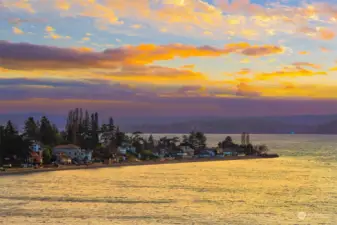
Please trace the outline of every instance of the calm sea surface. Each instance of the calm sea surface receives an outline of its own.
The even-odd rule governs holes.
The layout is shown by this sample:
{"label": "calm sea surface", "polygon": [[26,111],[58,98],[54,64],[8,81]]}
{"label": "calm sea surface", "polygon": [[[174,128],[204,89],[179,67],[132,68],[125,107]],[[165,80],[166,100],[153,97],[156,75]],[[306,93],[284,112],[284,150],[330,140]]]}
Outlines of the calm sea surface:
{"label": "calm sea surface", "polygon": [[[252,144],[266,143],[273,152],[279,153],[282,157],[278,159],[249,160],[141,166],[71,171],[64,171],[0,177],[0,224],[12,225],[45,224],[133,224],[281,224],[337,224],[337,136],[329,135],[251,135]],[[228,135],[207,135],[209,145],[214,146]],[[240,141],[240,135],[231,135],[236,143]],[[153,136],[178,136],[161,134]]]}

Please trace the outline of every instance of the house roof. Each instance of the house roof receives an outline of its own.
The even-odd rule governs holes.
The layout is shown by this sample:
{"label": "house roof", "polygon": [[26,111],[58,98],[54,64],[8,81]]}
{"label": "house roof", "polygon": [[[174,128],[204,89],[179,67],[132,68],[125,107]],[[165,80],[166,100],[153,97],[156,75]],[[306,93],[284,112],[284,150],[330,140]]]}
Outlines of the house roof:
{"label": "house roof", "polygon": [[72,144],[67,144],[69,145],[59,145],[54,147],[54,149],[80,149],[80,147],[76,145]]}

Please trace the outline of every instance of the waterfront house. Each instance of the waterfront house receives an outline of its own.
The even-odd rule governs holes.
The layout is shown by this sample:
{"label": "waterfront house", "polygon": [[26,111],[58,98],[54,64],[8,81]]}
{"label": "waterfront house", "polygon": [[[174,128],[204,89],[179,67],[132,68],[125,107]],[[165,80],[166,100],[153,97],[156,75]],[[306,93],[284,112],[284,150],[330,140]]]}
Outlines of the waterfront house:
{"label": "waterfront house", "polygon": [[52,151],[54,156],[55,155],[57,156],[61,154],[66,156],[73,160],[82,161],[91,161],[92,159],[92,150],[86,150],[82,149],[78,146],[71,144],[67,144],[69,145],[59,145],[54,147]]}
{"label": "waterfront house", "polygon": [[91,150],[82,150],[82,153],[79,159],[79,160],[83,161],[87,161],[88,162],[92,161],[92,155],[93,151]]}
{"label": "waterfront house", "polygon": [[201,150],[197,156],[200,158],[208,158],[214,156],[214,152],[206,150]]}
{"label": "waterfront house", "polygon": [[193,157],[193,155],[190,155],[185,152],[180,152],[176,153],[175,159],[176,158],[177,159],[189,159]]}
{"label": "waterfront house", "polygon": [[27,161],[32,164],[33,163],[42,164],[43,162],[42,150],[41,152],[36,152],[32,151],[32,153],[31,151],[29,157]]}
{"label": "waterfront house", "polygon": [[125,155],[127,153],[136,153],[136,148],[130,144],[125,142],[124,142],[121,144],[122,145],[117,148],[119,153]]}
{"label": "waterfront house", "polygon": [[181,152],[186,153],[186,155],[191,156],[193,156],[195,151],[191,144],[187,143],[182,143],[179,146],[179,150],[180,148]]}
{"label": "waterfront house", "polygon": [[226,156],[237,156],[238,154],[238,153],[237,149],[233,148],[224,148],[223,151],[223,155]]}
{"label": "waterfront house", "polygon": [[66,155],[62,153],[59,153],[57,156],[57,161],[62,164],[70,164],[72,163],[72,159]]}
{"label": "waterfront house", "polygon": [[30,163],[35,163],[42,164],[43,162],[43,151],[42,146],[39,142],[35,141],[33,141],[30,147],[30,154],[27,161]]}
{"label": "waterfront house", "polygon": [[161,158],[165,158],[166,154],[167,156],[168,150],[164,148],[160,148],[157,152],[154,153],[155,156],[157,156]]}

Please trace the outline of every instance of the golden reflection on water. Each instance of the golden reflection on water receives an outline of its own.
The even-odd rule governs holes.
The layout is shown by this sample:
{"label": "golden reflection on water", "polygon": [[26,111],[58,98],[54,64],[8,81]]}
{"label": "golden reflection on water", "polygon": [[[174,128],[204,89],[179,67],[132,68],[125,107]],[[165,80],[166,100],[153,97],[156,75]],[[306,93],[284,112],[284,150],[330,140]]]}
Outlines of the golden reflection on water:
{"label": "golden reflection on water", "polygon": [[1,177],[0,210],[2,223],[7,224],[107,224],[193,224],[248,224],[272,224],[275,222],[296,223],[300,220],[296,215],[300,212],[306,212],[305,222],[312,224],[319,222],[329,224],[336,220],[337,206],[337,174],[332,172],[337,166],[332,164],[328,166],[318,163],[313,163],[306,160],[284,159],[274,159],[176,164],[166,165],[136,166],[132,167],[52,172],[22,176]]}
{"label": "golden reflection on water", "polygon": [[279,152],[286,156],[276,159],[191,163],[82,170],[49,172],[18,176],[10,176],[0,177],[0,224],[13,225],[42,224],[88,224],[92,225],[97,224],[199,224],[310,224],[337,224],[337,166],[336,155],[337,145],[331,136],[329,140],[325,138],[321,143],[314,139],[297,141],[289,139],[279,142],[274,142],[274,149],[285,149]]}

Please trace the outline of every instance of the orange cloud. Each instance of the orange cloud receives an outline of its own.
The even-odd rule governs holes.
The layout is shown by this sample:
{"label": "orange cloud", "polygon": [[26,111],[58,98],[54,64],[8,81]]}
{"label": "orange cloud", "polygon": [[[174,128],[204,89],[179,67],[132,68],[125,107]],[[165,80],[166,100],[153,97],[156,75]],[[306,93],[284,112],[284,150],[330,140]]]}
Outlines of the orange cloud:
{"label": "orange cloud", "polygon": [[299,77],[310,76],[323,75],[327,75],[327,73],[323,71],[313,71],[304,69],[298,66],[296,68],[289,70],[277,71],[269,73],[264,73],[256,74],[255,77],[258,80],[267,80],[276,78],[289,77]]}
{"label": "orange cloud", "polygon": [[284,52],[284,49],[281,48],[277,46],[266,45],[264,46],[253,46],[245,48],[241,53],[245,55],[252,56],[260,56],[264,55],[279,54]]}
{"label": "orange cloud", "polygon": [[164,84],[168,84],[173,82],[193,84],[191,83],[198,83],[207,81],[206,76],[201,73],[188,70],[184,70],[172,68],[156,66],[132,65],[123,66],[120,70],[115,72],[111,71],[103,72],[99,72],[95,74],[96,79],[97,78],[116,81],[134,83],[143,83]]}
{"label": "orange cloud", "polygon": [[138,29],[142,28],[142,25],[140,24],[133,24],[131,27],[131,28]]}
{"label": "orange cloud", "polygon": [[35,11],[33,7],[33,3],[30,2],[26,0],[2,0],[4,1],[0,3],[6,8],[15,8],[26,11],[30,13],[35,13]]}
{"label": "orange cloud", "polygon": [[300,67],[303,66],[309,67],[317,69],[321,68],[321,67],[320,65],[306,62],[296,62],[292,64],[292,65]]}
{"label": "orange cloud", "polygon": [[328,49],[324,47],[320,47],[320,50],[323,52],[329,52],[329,49]]}
{"label": "orange cloud", "polygon": [[294,89],[296,86],[292,83],[287,82],[283,83],[285,89]]}
{"label": "orange cloud", "polygon": [[[24,43],[13,43],[4,41],[0,42],[0,47],[4,48],[0,55],[2,58],[3,67],[20,70],[36,69],[53,69],[58,70],[62,69],[85,68],[95,68],[116,69],[124,65],[136,64],[137,65],[145,65],[161,60],[170,60],[178,57],[185,58],[205,56],[214,57],[232,53],[241,54],[252,56],[258,56],[272,54],[277,54],[282,52],[282,48],[274,46],[252,46],[246,43],[237,44],[233,44],[222,49],[209,46],[204,46],[198,47],[190,45],[174,44],[165,45],[143,44],[136,46],[126,46],[121,48],[107,49],[102,52],[92,52],[75,50],[71,48],[62,48],[47,46],[43,46]],[[46,27],[46,31],[53,32],[54,28]]]}
{"label": "orange cloud", "polygon": [[308,27],[302,27],[297,30],[297,31],[305,34],[312,37],[324,40],[331,40],[335,38],[335,32],[327,28],[318,27],[314,28]]}
{"label": "orange cloud", "polygon": [[237,96],[250,97],[257,97],[261,95],[260,91],[258,91],[258,89],[252,86],[247,84],[248,83],[240,82],[237,86],[237,90],[236,94]]}
{"label": "orange cloud", "polygon": [[195,67],[195,65],[193,64],[188,64],[190,65],[184,65],[180,67],[183,69],[194,69]]}
{"label": "orange cloud", "polygon": [[24,32],[20,29],[16,27],[13,27],[12,29],[13,33],[19,35],[24,34]]}
{"label": "orange cloud", "polygon": [[301,51],[297,53],[301,55],[306,55],[310,53],[307,51]]}
{"label": "orange cloud", "polygon": [[237,71],[237,74],[242,75],[246,75],[252,72],[251,71],[251,70],[247,68],[243,68],[245,69],[241,69],[238,73]]}
{"label": "orange cloud", "polygon": [[[227,30],[239,36],[248,38],[263,37],[263,35],[275,35],[280,32],[293,30],[309,21],[329,20],[337,17],[331,6],[325,6],[314,4],[309,6],[305,4],[294,7],[282,4],[273,4],[267,7],[258,4],[254,4],[247,0],[235,0],[231,1],[225,0],[215,0],[213,5],[201,0],[185,1],[174,0],[172,4],[164,1],[155,1],[143,0],[134,1],[116,0],[112,1],[108,0],[101,1],[91,0],[55,0],[45,1],[39,0],[35,1],[17,0],[3,0],[5,7],[12,9],[22,9],[32,12],[48,12],[56,10],[62,11],[61,16],[75,16],[88,17],[95,20],[97,27],[104,29],[108,28],[108,25],[120,25],[124,23],[120,18],[131,19],[140,23],[149,23],[158,30],[161,29],[166,32],[171,32],[182,35],[189,34],[199,34],[204,33],[211,38],[227,38],[227,34],[224,34],[223,30]],[[301,28],[299,32],[310,33],[310,28]],[[135,24],[127,27],[137,29],[141,27]],[[325,32],[322,37],[330,37]],[[193,29],[185,29],[190,26]]]}
{"label": "orange cloud", "polygon": [[331,40],[335,38],[335,32],[325,28],[321,28],[323,29],[319,29],[319,37],[324,40]]}
{"label": "orange cloud", "polygon": [[69,39],[72,37],[68,36],[62,36],[56,33],[54,28],[50,26],[46,26],[45,28],[45,32],[48,34],[45,36],[44,35],[45,38],[58,39]]}
{"label": "orange cloud", "polygon": [[93,52],[95,51],[91,48],[85,47],[74,47],[76,48],[71,48],[80,52]]}

